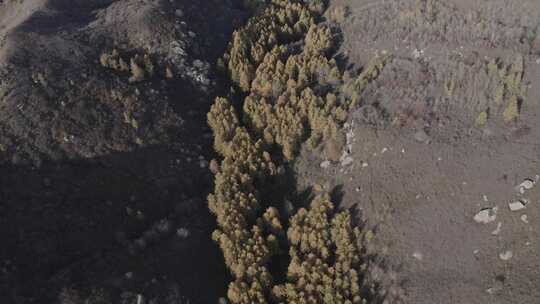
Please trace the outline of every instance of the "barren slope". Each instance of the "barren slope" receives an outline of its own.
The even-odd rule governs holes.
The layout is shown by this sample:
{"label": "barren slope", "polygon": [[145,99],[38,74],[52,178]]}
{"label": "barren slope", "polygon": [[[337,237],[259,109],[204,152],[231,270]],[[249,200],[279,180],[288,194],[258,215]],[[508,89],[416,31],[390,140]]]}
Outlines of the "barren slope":
{"label": "barren slope", "polygon": [[[142,1],[80,0],[16,1],[0,1],[0,224],[0,269],[0,303],[48,303],[83,300],[92,294],[114,302],[136,300],[137,294],[145,295],[146,300],[209,303],[222,296],[224,271],[216,248],[208,236],[214,224],[206,208],[206,198],[211,182],[207,166],[212,154],[206,116],[212,97],[220,90],[221,84],[214,67],[217,57],[223,53],[234,26],[240,24],[245,15],[235,1]],[[121,69],[102,60],[103,54],[112,56],[110,62],[127,64]]]}
{"label": "barren slope", "polygon": [[[540,173],[540,80],[538,20],[540,5],[535,1],[337,1],[332,1],[331,11],[347,5],[348,12],[342,20],[343,40],[342,54],[354,66],[361,66],[376,53],[387,52],[394,55],[394,59],[366,91],[346,130],[348,144],[339,162],[327,162],[329,155],[305,152],[297,168],[301,184],[321,184],[330,189],[337,185],[345,208],[354,207],[375,233],[374,252],[388,262],[388,269],[379,274],[391,281],[396,271],[400,287],[387,283],[392,294],[404,294],[402,301],[406,303],[535,303],[539,302],[540,230],[540,187],[536,185],[522,194],[514,187],[528,179],[535,181]],[[485,225],[473,219],[481,210],[490,210],[491,216],[497,210],[495,219]],[[523,67],[523,74],[512,84],[502,79],[518,67]],[[523,210],[511,211],[508,204],[524,198],[529,202]],[[499,75],[490,74],[497,65]],[[518,106],[512,109],[514,97]]]}

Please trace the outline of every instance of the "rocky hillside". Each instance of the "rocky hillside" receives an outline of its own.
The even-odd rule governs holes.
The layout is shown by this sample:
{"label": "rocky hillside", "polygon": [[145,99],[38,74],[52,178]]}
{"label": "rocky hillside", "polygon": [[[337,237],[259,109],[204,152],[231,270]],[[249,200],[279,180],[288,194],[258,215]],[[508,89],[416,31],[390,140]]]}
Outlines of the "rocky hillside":
{"label": "rocky hillside", "polygon": [[[242,23],[247,15],[243,5],[234,1],[120,1],[9,0],[0,2],[0,168],[0,226],[2,245],[0,251],[0,302],[5,303],[52,303],[62,297],[83,299],[93,292],[116,302],[121,298],[128,300],[141,293],[148,299],[159,296],[194,303],[208,303],[216,300],[223,292],[224,270],[217,251],[208,236],[213,223],[206,207],[206,197],[211,185],[208,162],[212,155],[210,132],[206,124],[206,115],[212,99],[224,87],[214,63],[225,50],[233,29]],[[64,299],[64,303],[80,303],[75,300]]]}

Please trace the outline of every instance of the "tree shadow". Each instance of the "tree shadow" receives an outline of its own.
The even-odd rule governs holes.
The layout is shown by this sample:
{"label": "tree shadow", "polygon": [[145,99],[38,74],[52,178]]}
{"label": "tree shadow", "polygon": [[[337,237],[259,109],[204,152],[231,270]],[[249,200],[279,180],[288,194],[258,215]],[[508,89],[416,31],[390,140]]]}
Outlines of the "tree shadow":
{"label": "tree shadow", "polygon": [[[179,152],[165,147],[151,147],[132,152],[115,154],[94,159],[45,163],[38,169],[31,167],[3,165],[0,180],[0,228],[3,245],[0,249],[0,260],[7,264],[2,280],[2,294],[9,299],[8,303],[18,303],[25,299],[53,300],[63,286],[102,284],[99,282],[116,281],[130,271],[140,278],[139,290],[144,290],[144,285],[154,277],[165,277],[180,282],[182,293],[203,303],[207,303],[224,294],[226,274],[217,246],[213,244],[209,236],[215,224],[206,207],[206,196],[212,185],[210,172],[195,162],[189,163],[183,158],[179,164]],[[119,238],[132,242],[162,218],[171,221],[171,234],[140,251],[132,253]],[[190,231],[190,236],[184,239],[176,238],[173,232],[180,227]]]}

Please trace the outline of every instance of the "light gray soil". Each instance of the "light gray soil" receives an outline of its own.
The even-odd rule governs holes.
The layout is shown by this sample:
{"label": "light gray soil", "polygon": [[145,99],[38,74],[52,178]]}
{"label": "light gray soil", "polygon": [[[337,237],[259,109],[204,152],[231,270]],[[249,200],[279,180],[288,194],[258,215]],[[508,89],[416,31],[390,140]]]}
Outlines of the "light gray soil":
{"label": "light gray soil", "polygon": [[[540,12],[540,3],[533,1],[383,1],[334,0],[331,7],[347,6],[350,14],[342,21],[343,41],[342,54],[349,57],[352,66],[360,67],[383,49],[394,55],[394,60],[370,86],[362,96],[362,100],[346,127],[348,142],[340,162],[327,164],[324,152],[305,150],[296,167],[300,185],[320,184],[340,198],[342,208],[356,208],[359,216],[374,233],[373,250],[384,270],[373,275],[380,281],[389,303],[540,303],[540,183],[522,194],[514,187],[529,178],[535,180],[540,173],[540,69],[535,41]],[[518,56],[524,57],[526,93],[519,117],[514,122],[504,122],[498,109],[483,127],[475,126],[475,119],[483,107],[493,107],[489,77],[485,76],[486,61],[496,57],[511,61]],[[436,19],[421,25],[405,16],[417,7],[428,2],[433,3]],[[474,218],[482,209],[497,207],[496,218],[488,224],[477,223]],[[444,80],[454,74],[458,84],[452,96],[444,96]],[[523,210],[511,211],[508,204],[519,199],[526,199],[530,201]],[[479,19],[485,26],[479,29]]]}

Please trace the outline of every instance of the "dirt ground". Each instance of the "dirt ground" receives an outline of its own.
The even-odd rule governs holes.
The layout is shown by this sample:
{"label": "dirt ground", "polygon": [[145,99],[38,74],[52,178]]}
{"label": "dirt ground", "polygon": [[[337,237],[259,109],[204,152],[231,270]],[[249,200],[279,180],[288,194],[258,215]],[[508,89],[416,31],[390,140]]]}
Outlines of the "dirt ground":
{"label": "dirt ground", "polygon": [[[394,55],[394,59],[364,93],[360,104],[347,125],[347,145],[339,162],[329,162],[322,152],[305,151],[296,165],[300,187],[316,183],[335,192],[344,208],[355,208],[359,216],[374,233],[373,250],[378,256],[376,274],[386,291],[388,303],[538,303],[540,299],[540,185],[536,184],[529,190],[520,191],[516,186],[527,180],[536,181],[540,174],[540,57],[538,32],[540,4],[535,1],[366,1],[334,0],[330,9],[349,7],[341,21],[343,41],[341,53],[351,67],[360,67],[379,52],[386,51]],[[520,105],[519,117],[505,122],[503,111],[493,104],[490,86],[491,79],[485,76],[486,65],[493,57],[508,61],[523,57],[526,92]],[[478,125],[477,117],[486,106],[492,111],[487,122]],[[527,203],[523,209],[511,212],[509,204],[520,199]],[[451,93],[445,92],[445,82],[451,78],[457,82]],[[479,222],[482,214],[490,216],[487,223]]]}

